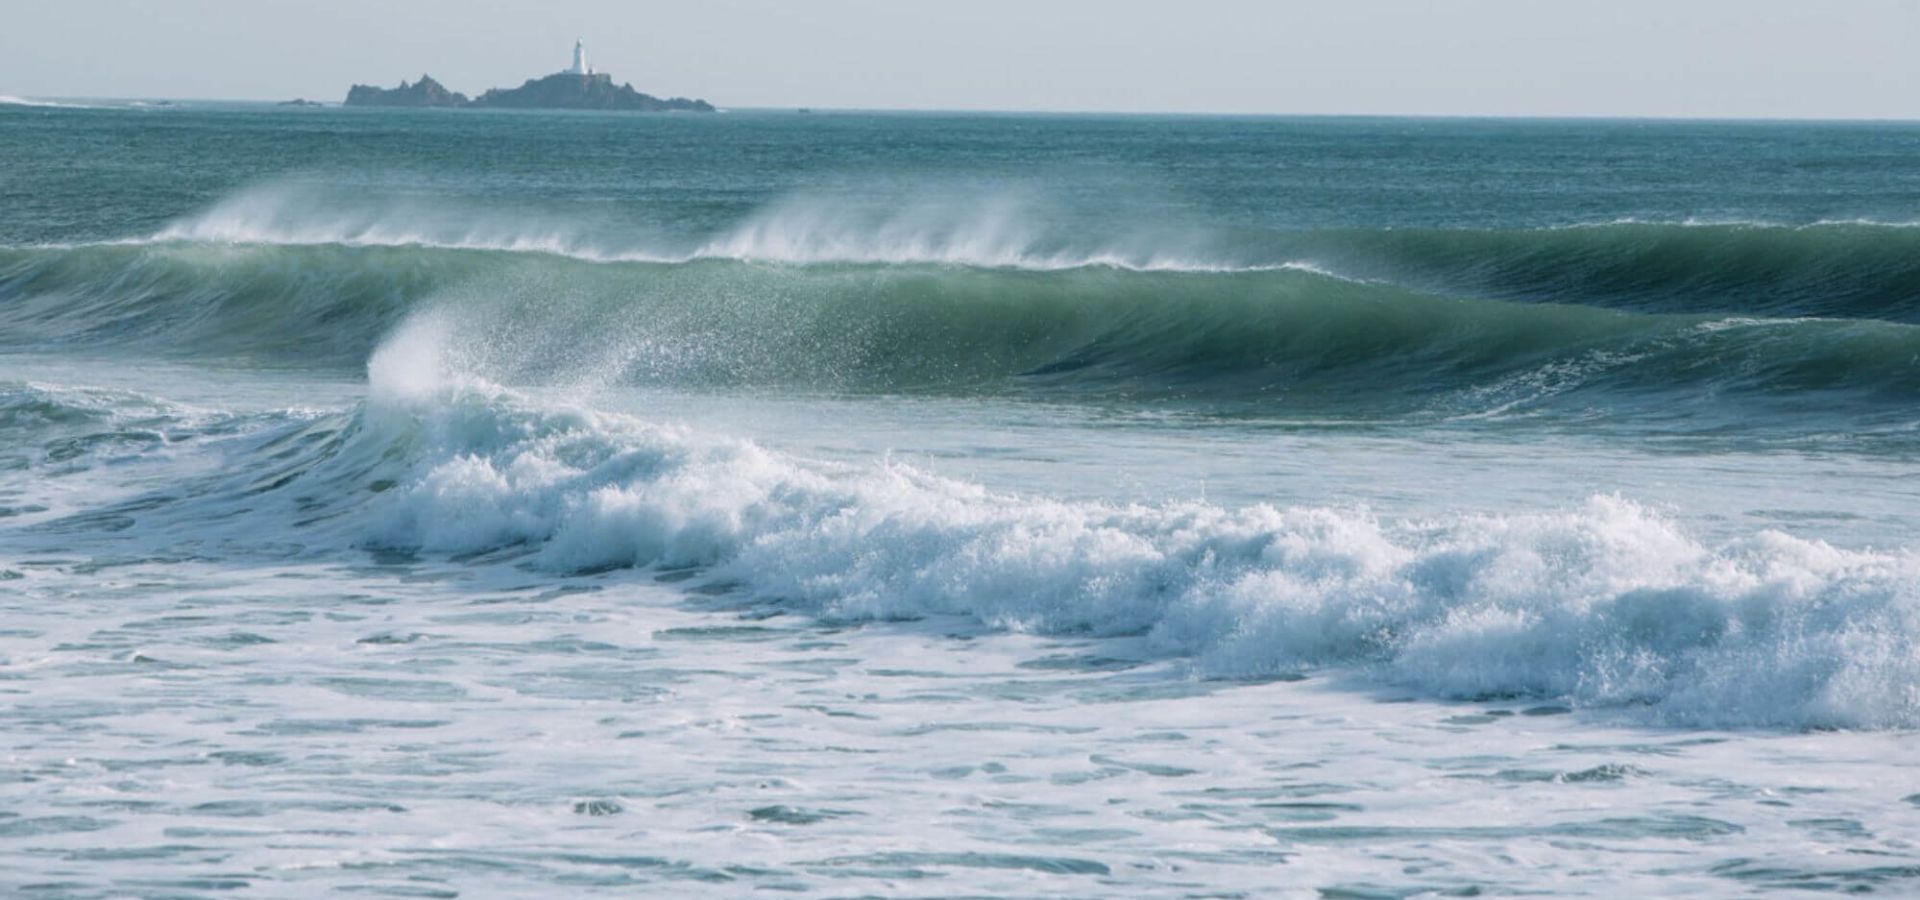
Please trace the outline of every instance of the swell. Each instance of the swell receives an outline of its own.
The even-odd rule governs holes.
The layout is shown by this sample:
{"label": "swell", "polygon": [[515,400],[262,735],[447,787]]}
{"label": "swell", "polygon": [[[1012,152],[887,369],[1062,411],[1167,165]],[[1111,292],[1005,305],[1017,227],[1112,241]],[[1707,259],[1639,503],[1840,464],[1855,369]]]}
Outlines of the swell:
{"label": "swell", "polygon": [[1591,226],[1530,230],[1388,230],[1332,232],[1314,235],[1301,250],[1325,266],[1357,277],[1385,279],[1428,290],[1506,300],[1561,302],[1654,313],[1727,313],[1779,317],[1869,318],[1909,323],[1920,322],[1920,227],[1862,222],[1832,222],[1792,227],[1757,223],[1683,224],[1625,222]]}
{"label": "swell", "polygon": [[0,303],[10,322],[0,341],[17,349],[105,347],[300,366],[356,368],[400,321],[414,315],[446,318],[466,368],[505,383],[590,382],[704,387],[754,385],[825,390],[916,391],[1176,405],[1251,414],[1483,416],[1542,412],[1619,415],[1713,429],[1764,417],[1765,428],[1862,428],[1905,427],[1920,393],[1920,327],[1876,318],[1799,318],[1635,311],[1450,296],[1297,268],[1243,271],[1145,271],[1099,266],[1046,271],[928,264],[764,264],[737,260],[596,264],[546,253],[389,247],[169,244],[0,249]]}
{"label": "swell", "polygon": [[240,244],[377,246],[538,252],[597,262],[677,262],[716,259],[792,264],[952,265],[1048,271],[1089,267],[1206,272],[1307,268],[1444,295],[1596,306],[1645,312],[1863,318],[1920,322],[1920,226],[1868,222],[1821,222],[1812,224],[1619,222],[1529,229],[1259,229],[1133,221],[1055,207],[1038,198],[986,188],[961,195],[893,196],[863,202],[846,196],[788,197],[711,231],[582,218],[577,210],[526,208],[510,211],[427,198],[350,195],[316,185],[279,184],[245,190],[163,229],[153,240]]}

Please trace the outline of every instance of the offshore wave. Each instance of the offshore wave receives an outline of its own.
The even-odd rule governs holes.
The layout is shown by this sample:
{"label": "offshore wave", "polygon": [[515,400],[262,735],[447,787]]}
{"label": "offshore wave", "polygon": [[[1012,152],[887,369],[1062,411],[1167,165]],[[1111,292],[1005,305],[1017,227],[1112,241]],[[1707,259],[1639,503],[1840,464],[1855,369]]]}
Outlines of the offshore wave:
{"label": "offshore wave", "polygon": [[1659,312],[1685,311],[1920,320],[1920,223],[1842,220],[1795,224],[1710,219],[1667,222],[1632,219],[1527,229],[1331,229],[1233,233],[1212,229],[1147,228],[1144,223],[1099,222],[1046,209],[1019,195],[948,196],[860,203],[841,198],[796,196],[759,210],[707,237],[677,237],[633,224],[581,218],[577,211],[500,213],[487,207],[408,197],[342,197],[332,190],[281,184],[244,191],[132,243],[179,242],[308,246],[409,247],[551,254],[589,262],[686,262],[715,259],[784,264],[928,264],[1051,271],[1093,267],[1213,273],[1302,269],[1359,281],[1383,281],[1431,291],[1488,298],[1595,305]]}
{"label": "offshore wave", "polygon": [[1920,435],[1920,229],[1842,223],[1801,226],[1618,223],[1542,230],[1333,230],[1239,234],[1099,227],[1002,195],[870,203],[793,197],[702,236],[673,238],[638,226],[521,210],[511,217],[438,199],[345,196],[336,190],[282,186],[245,191],[145,238],[117,244],[0,248],[0,346],[120,348],[301,366],[356,368],[395,325],[415,314],[447,315],[471,364],[498,383],[571,382],[941,392],[1178,405],[1216,413],[1350,417],[1620,416],[1684,429],[1855,435]]}
{"label": "offshore wave", "polygon": [[1767,530],[1723,543],[1705,543],[1660,514],[1621,498],[1597,497],[1576,508],[1522,515],[1461,514],[1395,522],[1355,509],[1258,505],[1236,509],[1200,502],[1119,505],[1010,495],[891,462],[841,466],[798,459],[751,444],[587,410],[538,406],[482,381],[435,367],[452,353],[444,332],[428,322],[405,325],[372,361],[370,399],[351,412],[275,422],[223,445],[232,456],[208,482],[32,526],[63,538],[101,527],[166,543],[179,527],[206,544],[378,549],[564,573],[653,566],[696,567],[716,583],[740,584],[741,600],[845,622],[955,615],[1022,632],[1136,639],[1134,652],[1187,660],[1204,677],[1354,674],[1440,698],[1547,698],[1655,723],[1695,726],[1882,729],[1920,726],[1920,552],[1854,551]]}
{"label": "offshore wave", "polygon": [[599,265],[538,253],[420,248],[169,244],[0,249],[0,298],[10,322],[0,345],[123,348],[287,365],[356,369],[394,326],[416,313],[449,318],[470,365],[500,383],[612,383],[705,386],[763,385],[830,390],[924,391],[1180,405],[1232,413],[1354,416],[1619,415],[1702,428],[1910,433],[1920,392],[1920,326],[1885,319],[1659,312],[1474,299],[1296,269],[1204,273],[1085,268],[1057,271],[871,263],[768,266],[734,260]]}
{"label": "offshore wave", "polygon": [[1559,302],[1656,313],[1688,312],[1803,317],[1866,318],[1920,324],[1920,227],[1892,223],[1834,222],[1792,226],[1746,223],[1647,223],[1626,222],[1536,230],[1362,231],[1317,234],[1300,252],[1332,270],[1354,277],[1384,280],[1426,290],[1524,302]]}

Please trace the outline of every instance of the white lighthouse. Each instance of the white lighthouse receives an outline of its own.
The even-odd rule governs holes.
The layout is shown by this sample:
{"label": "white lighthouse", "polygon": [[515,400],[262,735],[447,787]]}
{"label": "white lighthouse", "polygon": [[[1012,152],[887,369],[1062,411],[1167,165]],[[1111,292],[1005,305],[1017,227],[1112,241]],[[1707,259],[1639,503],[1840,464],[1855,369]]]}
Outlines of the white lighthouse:
{"label": "white lighthouse", "polygon": [[587,62],[583,40],[577,40],[573,50],[572,65],[569,71],[576,75],[585,75],[592,74]]}

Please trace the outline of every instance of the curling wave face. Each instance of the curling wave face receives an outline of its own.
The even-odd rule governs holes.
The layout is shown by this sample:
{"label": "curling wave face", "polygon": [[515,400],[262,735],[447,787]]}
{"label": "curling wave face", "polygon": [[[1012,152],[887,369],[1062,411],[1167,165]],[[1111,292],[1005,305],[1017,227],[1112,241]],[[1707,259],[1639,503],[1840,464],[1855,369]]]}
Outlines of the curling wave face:
{"label": "curling wave face", "polygon": [[1003,209],[884,217],[779,206],[684,254],[585,249],[577,237],[536,227],[498,234],[383,208],[357,224],[323,216],[308,228],[284,223],[286,205],[243,194],[240,212],[218,210],[169,228],[154,240],[121,244],[0,249],[0,300],[11,313],[7,344],[124,347],[353,369],[397,322],[421,310],[457,310],[475,366],[502,383],[583,381],[701,386],[756,384],[835,390],[925,391],[1137,403],[1254,415],[1479,417],[1539,414],[1607,418],[1706,432],[1740,420],[1791,433],[1910,434],[1920,376],[1920,229],[1842,224],[1795,228],[1623,224],[1525,232],[1317,232],[1271,236],[1279,252],[1200,253],[1180,263],[1046,238]]}

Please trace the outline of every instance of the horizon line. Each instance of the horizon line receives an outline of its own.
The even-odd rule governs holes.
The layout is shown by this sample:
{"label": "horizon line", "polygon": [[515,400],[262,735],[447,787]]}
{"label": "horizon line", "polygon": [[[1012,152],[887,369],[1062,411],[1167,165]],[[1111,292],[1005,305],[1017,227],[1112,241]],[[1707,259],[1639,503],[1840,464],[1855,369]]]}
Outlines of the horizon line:
{"label": "horizon line", "polygon": [[[794,112],[804,108],[813,113],[1107,116],[1227,118],[1472,120],[1554,121],[1815,123],[1908,124],[1920,123],[1920,115],[1786,115],[1627,113],[1378,112],[1275,112],[1147,109],[1141,110],[1041,108],[855,106],[847,107],[802,105],[713,105],[721,111],[756,112]],[[208,97],[35,95],[0,92],[0,97],[34,101],[79,101],[110,102],[165,101],[170,102],[275,105],[309,97],[299,96],[285,99]],[[506,110],[510,112],[604,112],[599,110],[528,110]],[[341,100],[310,100],[332,107],[344,107]],[[368,108],[388,112],[410,108]]]}

